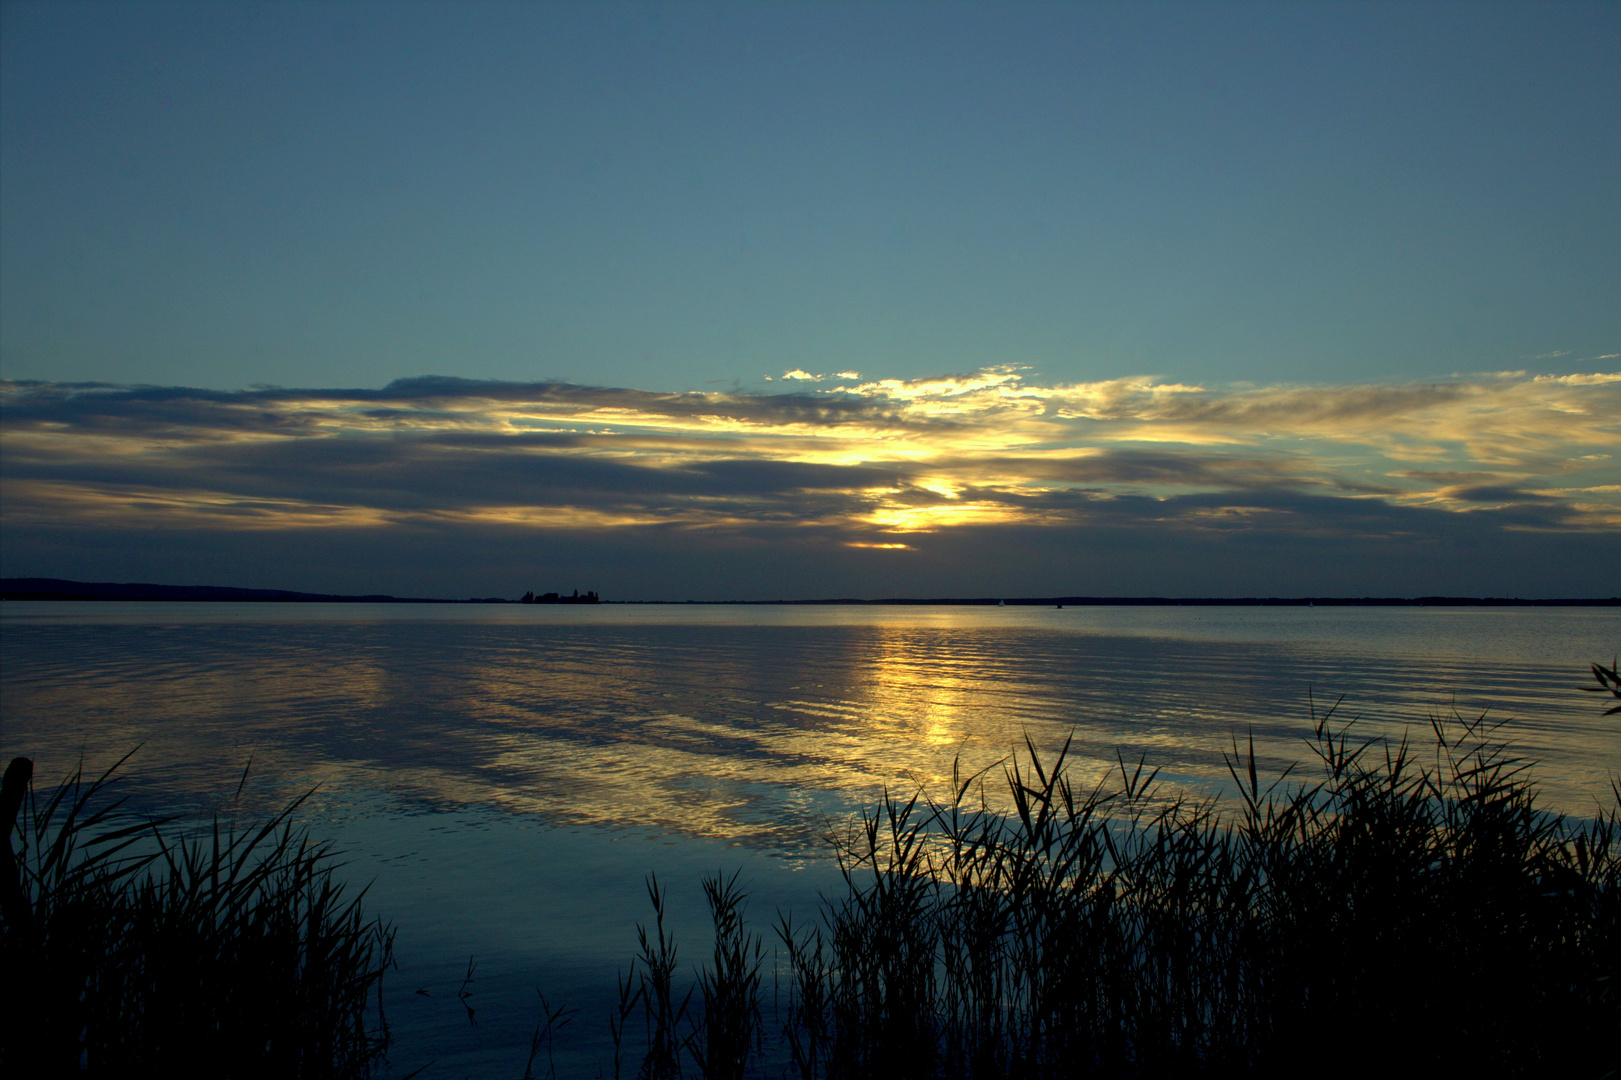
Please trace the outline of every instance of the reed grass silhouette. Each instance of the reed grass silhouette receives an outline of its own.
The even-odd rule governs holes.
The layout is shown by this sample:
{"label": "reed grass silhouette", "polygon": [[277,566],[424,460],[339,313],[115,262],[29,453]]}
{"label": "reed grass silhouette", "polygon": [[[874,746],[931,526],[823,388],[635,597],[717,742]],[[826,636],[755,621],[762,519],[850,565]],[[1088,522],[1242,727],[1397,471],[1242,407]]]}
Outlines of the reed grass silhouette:
{"label": "reed grass silhouette", "polygon": [[1145,1077],[1269,1075],[1300,1070],[1338,1077],[1385,1071],[1596,1077],[1613,1072],[1621,1055],[1621,1008],[1611,987],[1621,961],[1621,854],[1615,805],[1584,822],[1538,810],[1527,762],[1506,750],[1485,720],[1433,719],[1433,749],[1422,756],[1407,740],[1355,739],[1330,711],[1314,723],[1318,779],[1262,785],[1252,744],[1227,754],[1237,805],[1165,795],[1143,765],[1120,761],[1112,782],[1078,791],[1069,774],[1068,744],[1045,762],[1032,743],[1003,772],[1012,813],[988,810],[978,778],[961,778],[944,801],[886,796],[839,852],[847,893],[825,902],[819,926],[777,928],[791,973],[785,1040],[798,1076],[810,1077]]}
{"label": "reed grass silhouette", "polygon": [[[1119,760],[1111,778],[1085,790],[1074,784],[1068,744],[1045,758],[1031,741],[1000,769],[1009,809],[992,810],[987,794],[997,776],[955,774],[945,797],[886,795],[836,847],[845,887],[808,923],[780,913],[775,929],[785,999],[776,1047],[753,1055],[757,1074],[821,1078],[1265,1077],[1304,1070],[1333,1078],[1373,1072],[1593,1077],[1613,1075],[1621,1058],[1621,1012],[1613,977],[1621,965],[1621,799],[1585,820],[1539,810],[1529,762],[1511,752],[1486,718],[1434,717],[1422,751],[1406,739],[1360,738],[1330,710],[1313,718],[1314,779],[1262,781],[1252,741],[1226,754],[1232,789],[1224,800],[1169,794],[1146,765]],[[642,934],[640,989],[650,1027],[641,1077],[679,1075],[683,1043],[698,1077],[740,1077],[751,1058],[730,1052],[759,1009],[745,957],[735,878],[705,882],[718,935],[713,965],[697,974],[705,1005],[701,1025],[674,1002],[675,944],[662,929],[666,898],[654,888],[657,935]]]}
{"label": "reed grass silhouette", "polygon": [[[619,1077],[623,1059],[625,1024],[640,1006],[643,1020],[645,1049],[636,1075],[647,1080],[682,1077],[689,1057],[698,1075],[719,1080],[742,1080],[752,1057],[757,1059],[764,1048],[760,993],[764,953],[761,936],[749,932],[745,920],[746,898],[738,885],[738,872],[728,877],[719,872],[702,881],[715,933],[711,961],[698,972],[696,987],[676,999],[675,979],[679,964],[675,941],[664,926],[667,898],[655,875],[648,876],[647,887],[655,918],[651,933],[646,926],[637,926],[639,949],[628,974],[619,976],[619,1003],[609,1022],[615,1046],[614,1075]],[[700,995],[699,1010],[692,1010],[694,990]]]}
{"label": "reed grass silhouette", "polygon": [[[15,828],[24,848],[12,867],[16,903],[7,903],[0,938],[4,993],[0,1063],[9,1075],[176,1076],[350,1078],[368,1076],[387,1050],[387,1032],[380,995],[382,975],[392,960],[393,929],[363,913],[364,889],[351,895],[335,878],[332,850],[292,823],[303,796],[258,826],[241,829],[219,823],[191,837],[169,832],[173,819],[127,822],[111,789],[125,758],[91,781],[81,766],[46,798],[19,795]],[[14,821],[7,819],[7,855]]]}
{"label": "reed grass silhouette", "polygon": [[[834,847],[845,886],[807,922],[778,913],[773,981],[783,995],[770,1025],[761,1006],[766,947],[746,922],[747,900],[736,873],[702,882],[716,936],[707,962],[684,987],[664,887],[648,876],[653,924],[637,926],[638,947],[610,1018],[616,1079],[634,1057],[628,1036],[639,1014],[643,1034],[634,1073],[644,1080],[792,1075],[804,1080],[940,1080],[1268,1076],[1307,1070],[1326,1077],[1403,1073],[1608,1077],[1621,1065],[1621,788],[1588,819],[1541,810],[1529,761],[1513,752],[1485,717],[1433,716],[1427,740],[1360,738],[1334,707],[1313,718],[1313,777],[1262,780],[1252,740],[1225,755],[1232,787],[1223,798],[1177,795],[1140,759],[1089,788],[1076,785],[1068,743],[1045,757],[1030,740],[995,773],[954,774],[948,791],[883,796]],[[0,870],[0,1065],[10,1074],[366,1077],[382,1062],[389,1042],[380,984],[392,957],[393,933],[335,879],[332,851],[292,823],[303,797],[261,825],[173,835],[172,819],[129,821],[111,787],[125,758],[92,782],[79,769],[42,800],[28,786],[29,762],[13,761],[0,800],[7,841]],[[542,1049],[552,1075],[554,1036],[574,1015],[542,998],[524,1075],[533,1075]],[[1599,690],[1621,697],[1614,670],[1593,666]],[[471,1023],[472,959],[458,997]]]}

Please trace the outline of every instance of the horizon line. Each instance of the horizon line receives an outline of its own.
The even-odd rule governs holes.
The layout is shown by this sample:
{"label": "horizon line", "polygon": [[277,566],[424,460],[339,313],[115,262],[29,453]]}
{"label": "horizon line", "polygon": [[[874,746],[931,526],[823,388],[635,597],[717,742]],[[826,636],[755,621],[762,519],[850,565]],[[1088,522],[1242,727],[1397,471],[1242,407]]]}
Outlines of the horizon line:
{"label": "horizon line", "polygon": [[[629,600],[598,600],[600,604],[664,606],[675,605],[792,606],[840,605],[953,606],[1454,606],[1479,607],[1504,606],[1621,606],[1621,597],[1551,597],[1315,595],[1307,596],[1119,596],[1081,595],[1007,596],[835,598]],[[520,604],[522,600],[503,597],[436,598],[432,597],[398,597],[386,594],[333,594],[291,590],[207,585],[171,585],[135,582],[86,582],[69,579],[17,577],[0,579],[0,600],[17,601],[370,603],[489,604]]]}

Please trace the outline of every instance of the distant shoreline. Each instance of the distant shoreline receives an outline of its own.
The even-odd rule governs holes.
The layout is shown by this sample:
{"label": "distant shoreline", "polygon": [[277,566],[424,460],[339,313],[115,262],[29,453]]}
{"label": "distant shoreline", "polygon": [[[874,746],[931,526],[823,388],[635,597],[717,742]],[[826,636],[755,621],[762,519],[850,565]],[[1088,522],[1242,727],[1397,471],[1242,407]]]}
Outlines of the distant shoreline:
{"label": "distant shoreline", "polygon": [[312,593],[286,590],[209,586],[180,586],[143,583],[100,583],[44,578],[2,578],[0,582],[0,600],[97,601],[276,602],[383,603],[519,603],[505,598],[481,598],[453,599],[391,596],[382,594],[356,595]]}
{"label": "distant shoreline", "polygon": [[[607,604],[668,606],[682,605],[1019,606],[1164,606],[1485,607],[1621,607],[1621,597],[1560,599],[1554,598],[1429,596],[1417,597],[1223,597],[1081,596],[1009,597],[862,598],[757,600],[602,601]],[[0,599],[25,601],[268,602],[401,604],[520,604],[521,600],[496,597],[459,599],[313,593],[285,590],[208,586],[180,586],[143,583],[97,583],[45,578],[0,578]]]}

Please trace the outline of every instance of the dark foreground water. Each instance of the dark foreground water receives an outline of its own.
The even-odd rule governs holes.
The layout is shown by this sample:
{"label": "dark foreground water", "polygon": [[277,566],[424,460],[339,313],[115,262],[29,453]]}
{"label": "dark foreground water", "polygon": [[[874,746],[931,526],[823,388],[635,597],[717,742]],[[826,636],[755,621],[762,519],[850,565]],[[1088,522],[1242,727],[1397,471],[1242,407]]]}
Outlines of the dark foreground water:
{"label": "dark foreground water", "polygon": [[[85,761],[101,767],[139,745],[124,773],[138,809],[259,816],[313,786],[304,820],[347,851],[346,878],[371,885],[370,906],[398,923],[400,969],[387,980],[396,1076],[431,1062],[423,1077],[522,1076],[539,998],[580,1010],[556,1040],[558,1075],[612,1074],[605,1011],[648,911],[643,876],[652,871],[668,884],[685,961],[696,964],[708,945],[699,879],[707,871],[740,869],[751,886],[753,923],[765,931],[780,908],[812,915],[818,893],[837,886],[826,835],[884,790],[941,784],[958,756],[969,770],[992,766],[1028,738],[1045,753],[1072,737],[1085,776],[1145,755],[1171,784],[1217,792],[1226,776],[1221,753],[1252,733],[1263,764],[1277,771],[1305,756],[1312,711],[1335,701],[1369,733],[1428,735],[1428,716],[1451,712],[1502,719],[1501,734],[1533,759],[1549,807],[1587,815],[1621,769],[1621,717],[1600,718],[1600,699],[1574,690],[1621,648],[1621,612],[1611,609],[592,607],[8,603],[0,606],[0,754],[33,756],[42,786]],[[476,1025],[457,997],[471,956],[478,966],[468,989]],[[249,757],[253,767],[239,804],[231,799]]]}

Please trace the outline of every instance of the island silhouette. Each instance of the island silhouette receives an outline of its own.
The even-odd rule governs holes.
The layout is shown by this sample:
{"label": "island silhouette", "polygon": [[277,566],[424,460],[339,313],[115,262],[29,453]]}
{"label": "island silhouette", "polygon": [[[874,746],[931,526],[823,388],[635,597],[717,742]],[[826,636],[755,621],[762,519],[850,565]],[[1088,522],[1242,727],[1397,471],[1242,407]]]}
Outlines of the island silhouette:
{"label": "island silhouette", "polygon": [[526,592],[519,602],[526,604],[595,604],[600,603],[600,599],[596,591],[590,591],[582,596],[577,589],[570,596],[562,596],[554,591],[537,595],[532,591]]}

